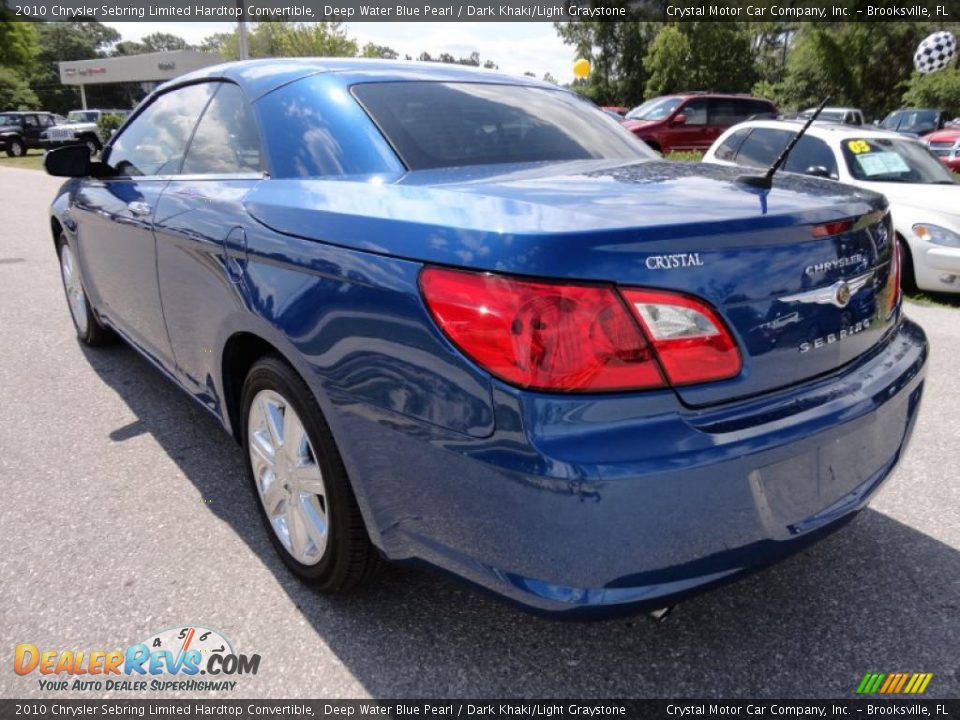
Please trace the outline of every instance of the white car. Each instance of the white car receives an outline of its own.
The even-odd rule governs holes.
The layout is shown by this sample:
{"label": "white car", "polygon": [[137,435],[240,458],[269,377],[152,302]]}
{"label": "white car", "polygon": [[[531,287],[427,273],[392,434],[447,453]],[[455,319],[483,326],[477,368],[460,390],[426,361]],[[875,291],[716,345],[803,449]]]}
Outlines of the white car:
{"label": "white car", "polygon": [[[960,182],[921,142],[897,133],[843,125],[814,123],[793,150],[781,170],[831,179],[882,193],[888,198],[903,259],[904,284],[928,291],[960,293]],[[797,121],[769,121],[757,120],[733,126],[720,136],[705,154],[703,161],[723,165],[739,165],[759,170],[769,168],[803,124]]]}
{"label": "white car", "polygon": [[[825,107],[820,113],[818,117],[818,122],[831,122],[849,125],[862,126],[866,124],[862,111],[857,108],[835,107]],[[810,108],[803,111],[798,115],[802,119],[808,119],[816,110],[816,108]]]}

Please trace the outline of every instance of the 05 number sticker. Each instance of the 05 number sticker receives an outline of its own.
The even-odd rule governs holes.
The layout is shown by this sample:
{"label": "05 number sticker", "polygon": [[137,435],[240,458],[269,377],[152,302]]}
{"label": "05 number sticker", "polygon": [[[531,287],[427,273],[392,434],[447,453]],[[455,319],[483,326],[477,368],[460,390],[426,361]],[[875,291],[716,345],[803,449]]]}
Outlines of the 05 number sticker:
{"label": "05 number sticker", "polygon": [[848,142],[848,148],[855,154],[867,153],[871,151],[871,146],[865,140],[853,140]]}

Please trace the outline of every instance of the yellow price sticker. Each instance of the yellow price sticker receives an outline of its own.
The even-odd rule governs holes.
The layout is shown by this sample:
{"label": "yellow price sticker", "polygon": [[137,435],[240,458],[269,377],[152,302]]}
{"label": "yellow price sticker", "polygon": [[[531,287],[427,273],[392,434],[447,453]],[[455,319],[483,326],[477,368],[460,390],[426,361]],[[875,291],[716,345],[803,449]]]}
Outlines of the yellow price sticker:
{"label": "yellow price sticker", "polygon": [[870,152],[871,150],[870,144],[863,140],[853,140],[848,142],[848,147],[853,153],[858,154]]}

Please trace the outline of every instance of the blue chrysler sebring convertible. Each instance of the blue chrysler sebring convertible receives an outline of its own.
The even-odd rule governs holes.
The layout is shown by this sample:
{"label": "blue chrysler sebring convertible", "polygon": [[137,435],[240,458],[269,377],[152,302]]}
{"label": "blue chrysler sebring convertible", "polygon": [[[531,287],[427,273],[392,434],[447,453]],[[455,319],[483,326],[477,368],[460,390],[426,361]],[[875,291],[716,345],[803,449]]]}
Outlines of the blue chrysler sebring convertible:
{"label": "blue chrysler sebring convertible", "polygon": [[325,592],[352,589],[385,559],[423,561],[538,610],[569,615],[660,607],[791,553],[833,530],[866,505],[900,459],[914,425],[923,388],[927,345],[922,329],[901,315],[898,251],[883,197],[813,177],[780,173],[769,189],[742,180],[735,169],[665,162],[590,103],[553,85],[453,66],[340,59],[299,59],[232,63],[180,77],[149,95],[93,162],[82,147],[49,152],[47,171],[69,178],[53,202],[50,227],[79,340],[95,346],[118,334],[217,417],[244,447],[250,477],[276,550],[293,572]]}

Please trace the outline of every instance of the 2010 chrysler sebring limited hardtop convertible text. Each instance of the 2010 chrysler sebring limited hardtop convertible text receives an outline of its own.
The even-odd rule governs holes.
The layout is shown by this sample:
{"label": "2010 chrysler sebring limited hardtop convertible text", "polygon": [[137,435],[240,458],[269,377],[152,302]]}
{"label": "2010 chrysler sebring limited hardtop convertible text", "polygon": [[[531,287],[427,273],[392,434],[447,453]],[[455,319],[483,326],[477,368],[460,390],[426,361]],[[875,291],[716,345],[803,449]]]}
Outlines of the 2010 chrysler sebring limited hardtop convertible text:
{"label": "2010 chrysler sebring limited hardtop convertible text", "polygon": [[166,84],[144,101],[93,163],[82,146],[57,149],[46,156],[50,173],[70,177],[52,204],[51,226],[70,309],[81,341],[95,345],[118,333],[221,420],[242,444],[271,537],[288,567],[326,592],[352,588],[384,558],[427,562],[530,607],[568,615],[659,607],[801,548],[861,510],[901,458],[920,407],[927,347],[923,331],[901,315],[896,246],[883,196],[826,180],[778,173],[771,188],[743,181],[743,169],[665,162],[598,109],[554,85],[456,67],[343,59],[249,61],[206,69]]}

